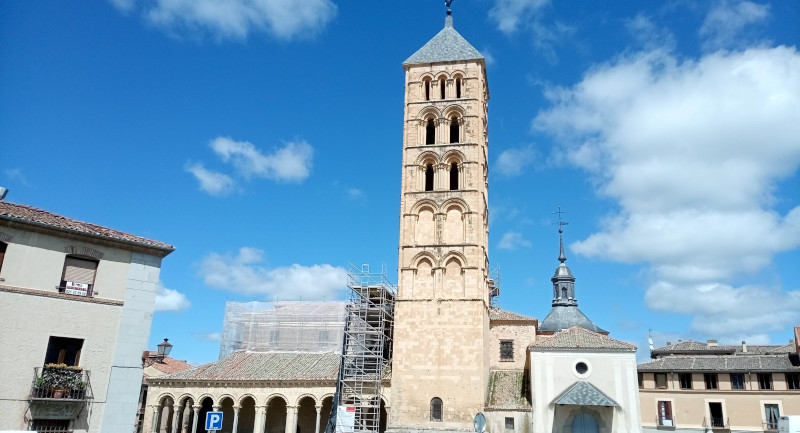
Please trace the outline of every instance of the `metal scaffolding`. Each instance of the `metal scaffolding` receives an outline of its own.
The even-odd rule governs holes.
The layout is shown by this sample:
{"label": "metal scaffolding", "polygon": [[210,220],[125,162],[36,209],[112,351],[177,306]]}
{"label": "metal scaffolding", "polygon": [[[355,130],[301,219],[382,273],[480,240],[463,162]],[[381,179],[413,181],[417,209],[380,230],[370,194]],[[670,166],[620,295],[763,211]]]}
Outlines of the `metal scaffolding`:
{"label": "metal scaffolding", "polygon": [[497,266],[489,269],[489,277],[488,281],[489,289],[489,297],[490,305],[494,307],[500,307],[500,291],[501,275],[500,268],[501,267]]}
{"label": "metal scaffolding", "polygon": [[341,351],[347,301],[277,301],[275,302],[227,302],[219,355],[220,360],[236,350],[246,350],[262,352],[279,351],[308,352],[337,352]]}
{"label": "metal scaffolding", "polygon": [[391,367],[393,322],[396,287],[388,282],[384,265],[379,273],[371,273],[369,265],[355,266],[351,264],[348,285],[350,289],[350,301],[347,307],[347,317],[345,325],[341,367],[337,389],[339,406],[355,406],[355,418],[353,428],[354,432],[379,432],[380,425],[382,380]]}

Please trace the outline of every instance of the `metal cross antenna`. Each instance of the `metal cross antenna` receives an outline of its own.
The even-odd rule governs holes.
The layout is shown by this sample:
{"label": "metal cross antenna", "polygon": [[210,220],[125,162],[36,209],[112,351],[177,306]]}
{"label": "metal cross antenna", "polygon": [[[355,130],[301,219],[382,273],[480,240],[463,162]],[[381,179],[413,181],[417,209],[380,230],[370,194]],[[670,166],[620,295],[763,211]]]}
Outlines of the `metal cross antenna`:
{"label": "metal cross antenna", "polygon": [[452,3],[455,0],[445,0],[445,4],[447,8],[447,15],[449,15],[451,14],[451,10],[450,7]]}
{"label": "metal cross antenna", "polygon": [[565,221],[562,221],[562,214],[566,214],[568,212],[561,210],[560,206],[558,206],[558,210],[554,212],[551,213],[556,214],[558,214],[558,219],[559,233],[563,232],[562,226],[568,225],[569,223]]}

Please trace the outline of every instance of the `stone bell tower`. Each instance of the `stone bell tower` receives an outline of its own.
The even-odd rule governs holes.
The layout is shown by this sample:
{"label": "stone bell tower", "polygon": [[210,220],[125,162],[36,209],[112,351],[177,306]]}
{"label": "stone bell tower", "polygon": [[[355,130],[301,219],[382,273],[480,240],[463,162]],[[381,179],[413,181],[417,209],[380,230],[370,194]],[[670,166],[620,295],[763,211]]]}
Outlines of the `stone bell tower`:
{"label": "stone bell tower", "polygon": [[487,105],[489,96],[484,57],[456,31],[448,11],[444,28],[403,63],[405,74],[404,133],[403,137],[398,292],[395,315],[389,429],[394,431],[425,430],[472,430],[473,417],[484,408],[489,363],[487,353],[491,281],[488,274],[488,140]]}

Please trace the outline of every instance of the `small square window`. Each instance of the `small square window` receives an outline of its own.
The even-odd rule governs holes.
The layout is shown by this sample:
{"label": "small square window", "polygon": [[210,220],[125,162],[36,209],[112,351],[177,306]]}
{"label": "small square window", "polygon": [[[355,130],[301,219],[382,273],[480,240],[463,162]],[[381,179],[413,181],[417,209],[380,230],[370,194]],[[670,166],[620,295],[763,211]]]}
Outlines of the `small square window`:
{"label": "small square window", "polygon": [[764,390],[769,390],[773,389],[772,384],[772,373],[759,373],[757,374],[759,385],[759,389]]}
{"label": "small square window", "polygon": [[705,373],[704,376],[705,385],[706,389],[718,389],[718,378],[716,373]]}
{"label": "small square window", "polygon": [[514,430],[514,417],[505,417],[505,429],[508,430]]}
{"label": "small square window", "polygon": [[731,386],[733,390],[741,390],[745,389],[744,384],[744,374],[740,373],[731,373],[730,376],[731,382]]}
{"label": "small square window", "polygon": [[513,340],[500,341],[500,360],[505,361],[511,361],[514,359]]}
{"label": "small square window", "polygon": [[690,373],[679,373],[679,377],[680,385],[681,389],[692,389],[692,374]]}
{"label": "small square window", "polygon": [[791,390],[799,390],[800,388],[800,373],[786,373],[787,388]]}
{"label": "small square window", "polygon": [[661,389],[666,389],[667,387],[667,374],[665,373],[655,373],[655,378],[656,388]]}

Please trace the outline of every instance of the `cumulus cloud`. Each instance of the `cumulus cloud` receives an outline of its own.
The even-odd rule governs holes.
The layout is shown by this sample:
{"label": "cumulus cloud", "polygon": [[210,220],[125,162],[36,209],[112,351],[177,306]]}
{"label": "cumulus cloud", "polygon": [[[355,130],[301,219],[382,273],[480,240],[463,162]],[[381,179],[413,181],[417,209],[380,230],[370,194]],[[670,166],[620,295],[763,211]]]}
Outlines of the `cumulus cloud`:
{"label": "cumulus cloud", "polygon": [[184,294],[178,291],[167,288],[159,283],[158,290],[157,288],[154,312],[167,311],[179,312],[186,310],[192,305]]}
{"label": "cumulus cloud", "polygon": [[496,0],[494,7],[489,12],[489,17],[497,23],[498,29],[505,33],[510,34],[516,32],[520,24],[530,19],[542,8],[550,3],[550,0]]}
{"label": "cumulus cloud", "polygon": [[223,196],[227,195],[233,191],[235,187],[235,182],[231,177],[225,174],[206,169],[202,163],[191,163],[186,165],[185,170],[193,175],[199,182],[200,189],[213,196]]}
{"label": "cumulus cloud", "polygon": [[505,233],[498,244],[498,249],[511,250],[515,250],[521,247],[527,247],[531,245],[529,241],[525,239],[521,233],[511,231]]}
{"label": "cumulus cloud", "polygon": [[496,161],[495,167],[501,175],[509,177],[517,176],[523,173],[524,168],[534,162],[535,154],[532,146],[521,148],[514,148],[505,150],[501,152]]}
{"label": "cumulus cloud", "polygon": [[241,247],[237,255],[212,253],[205,257],[200,264],[200,274],[207,286],[248,295],[264,295],[266,299],[295,300],[299,299],[316,300],[336,298],[341,294],[346,286],[347,274],[343,268],[322,264],[307,266],[296,264],[285,267],[270,268],[262,264],[265,252],[255,248]]}
{"label": "cumulus cloud", "polygon": [[331,0],[224,0],[162,0],[146,1],[126,0],[110,0],[113,5],[124,12],[129,12],[138,8],[149,22],[172,33],[197,32],[210,34],[219,39],[244,39],[252,32],[263,32],[283,40],[289,40],[300,35],[308,35],[318,33],[336,16],[337,7]]}
{"label": "cumulus cloud", "polygon": [[255,176],[274,180],[290,182],[300,182],[309,176],[312,164],[313,149],[306,141],[290,142],[268,154],[263,153],[251,143],[246,141],[236,141],[228,137],[218,137],[210,142],[211,149],[224,161],[232,163],[239,173],[247,178]]}
{"label": "cumulus cloud", "polygon": [[703,48],[707,50],[714,50],[722,48],[728,48],[736,42],[743,29],[751,24],[761,22],[767,19],[769,15],[769,5],[764,5],[748,1],[739,1],[721,0],[713,4],[699,31],[699,35],[704,39]]}
{"label": "cumulus cloud", "polygon": [[[653,280],[646,293],[648,308],[693,315],[692,330],[727,339],[760,329],[768,330],[789,326],[800,318],[799,292],[768,286],[734,285],[735,278],[767,268],[775,254],[800,247],[800,207],[794,202],[783,215],[774,209],[777,182],[796,175],[800,161],[800,57],[795,48],[779,47],[709,54],[697,60],[680,60],[663,50],[645,51],[593,69],[573,88],[554,88],[546,92],[553,106],[537,115],[533,127],[558,137],[570,162],[594,174],[599,193],[616,200],[621,209],[603,221],[601,231],[571,246],[579,254],[624,262],[649,262]],[[749,314],[761,304],[769,314]],[[747,304],[748,315],[730,314]]]}

